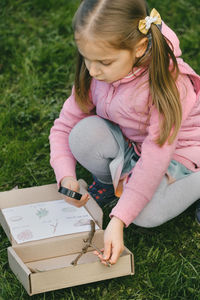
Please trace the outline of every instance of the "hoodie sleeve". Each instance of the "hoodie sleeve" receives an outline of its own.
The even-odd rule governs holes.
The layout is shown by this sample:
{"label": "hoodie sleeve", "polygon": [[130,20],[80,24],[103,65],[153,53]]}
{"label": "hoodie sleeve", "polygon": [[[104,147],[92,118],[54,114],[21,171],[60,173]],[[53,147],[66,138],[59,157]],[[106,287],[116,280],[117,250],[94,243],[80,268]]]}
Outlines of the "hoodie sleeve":
{"label": "hoodie sleeve", "polygon": [[[113,209],[110,216],[115,216],[122,220],[127,227],[137,216],[152,198],[162,179],[167,169],[172,158],[177,144],[178,136],[170,146],[167,142],[161,147],[154,142],[159,132],[159,116],[156,108],[153,108],[148,129],[148,134],[144,140],[141,149],[141,156],[132,171],[132,175],[124,188],[124,190],[117,204]],[[196,100],[196,95],[189,79],[186,75],[180,75],[177,84],[180,93],[180,97],[182,104],[182,122],[186,119],[192,108]]]}
{"label": "hoodie sleeve", "polygon": [[72,176],[76,178],[75,168],[76,164],[76,161],[70,150],[68,140],[69,135],[73,127],[82,119],[88,116],[88,114],[82,112],[75,101],[74,88],[73,88],[71,96],[66,100],[60,113],[59,118],[55,120],[54,124],[50,131],[50,137],[49,135],[50,145],[50,163],[54,170],[56,177],[57,182],[58,186],[63,177],[68,176]]}

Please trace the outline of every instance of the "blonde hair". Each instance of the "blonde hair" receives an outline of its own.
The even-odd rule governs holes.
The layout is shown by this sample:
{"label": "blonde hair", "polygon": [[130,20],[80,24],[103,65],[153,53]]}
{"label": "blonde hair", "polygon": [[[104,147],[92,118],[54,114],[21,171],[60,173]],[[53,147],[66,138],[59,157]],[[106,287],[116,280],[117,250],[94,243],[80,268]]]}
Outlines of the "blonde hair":
{"label": "blonde hair", "polygon": [[[138,59],[133,67],[140,66],[148,67],[149,73],[149,81],[152,103],[158,111],[160,118],[160,130],[159,135],[156,140],[157,144],[161,146],[167,141],[172,144],[176,137],[181,124],[182,116],[182,112],[179,93],[175,82],[178,76],[179,71],[176,59],[171,48],[170,42],[166,40],[157,26],[152,23],[150,31],[152,38],[152,45],[140,59]],[[117,49],[122,49],[133,50],[135,46],[145,35],[138,30],[138,24],[140,20],[145,18],[148,14],[148,9],[145,0],[83,0],[74,17],[73,24],[75,33],[82,33],[88,30],[94,36],[106,43]],[[91,102],[89,92],[92,79],[86,67],[83,57],[78,53],[77,64],[75,78],[75,93],[76,101],[82,111],[90,113]]]}

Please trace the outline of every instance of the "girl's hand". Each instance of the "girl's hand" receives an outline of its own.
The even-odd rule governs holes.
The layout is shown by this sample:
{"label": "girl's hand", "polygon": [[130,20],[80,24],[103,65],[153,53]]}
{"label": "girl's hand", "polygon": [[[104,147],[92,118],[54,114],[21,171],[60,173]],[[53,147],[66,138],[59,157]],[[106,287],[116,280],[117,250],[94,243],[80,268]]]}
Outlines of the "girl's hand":
{"label": "girl's hand", "polygon": [[111,264],[115,264],[120,256],[124,249],[123,232],[124,223],[119,219],[116,217],[112,217],[105,231],[104,236],[104,245],[103,256],[98,254],[96,251],[95,253],[100,259],[102,263],[106,265],[106,261],[107,261]]}
{"label": "girl's hand", "polygon": [[[77,180],[73,177],[71,177],[67,176],[69,177],[64,177],[61,181],[61,186],[65,187],[76,192],[79,192],[79,184]],[[89,194],[87,193],[83,195],[80,200],[72,199],[74,198],[68,197],[63,195],[65,201],[72,205],[77,207],[81,207],[85,205],[89,199]]]}

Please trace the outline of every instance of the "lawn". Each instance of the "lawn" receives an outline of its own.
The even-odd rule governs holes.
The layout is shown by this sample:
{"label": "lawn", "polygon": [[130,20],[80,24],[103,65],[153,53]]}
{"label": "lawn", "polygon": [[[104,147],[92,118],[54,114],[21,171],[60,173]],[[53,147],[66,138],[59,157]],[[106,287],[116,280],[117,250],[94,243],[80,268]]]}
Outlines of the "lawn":
{"label": "lawn", "polygon": [[[0,191],[8,190],[17,186],[21,188],[46,184],[55,182],[54,174],[49,164],[49,143],[48,139],[49,131],[65,100],[69,96],[73,82],[75,59],[74,61],[75,47],[71,25],[72,17],[80,1],[74,0],[33,0],[1,0],[0,5],[0,130],[1,134],[0,143]],[[70,299],[104,300],[111,299],[123,300],[127,299],[146,300],[160,299],[165,300],[179,299],[194,300],[200,299],[200,229],[194,218],[195,205],[173,220],[159,227],[152,229],[145,229],[132,225],[125,229],[125,244],[135,255],[135,275],[90,284],[32,296],[33,300],[43,299],[56,300]],[[198,72],[200,71],[199,38],[200,33],[199,20],[199,0],[179,0],[175,1],[165,0],[149,0],[149,6],[158,10],[163,18],[177,33],[181,41],[181,47],[183,51],[183,58]],[[9,241],[0,227],[0,300],[8,300],[13,299],[20,300],[30,299],[25,290],[9,269],[6,250],[9,245]],[[84,169],[78,166],[78,177],[90,181],[91,177]],[[104,210],[104,229],[107,223],[109,211]]]}

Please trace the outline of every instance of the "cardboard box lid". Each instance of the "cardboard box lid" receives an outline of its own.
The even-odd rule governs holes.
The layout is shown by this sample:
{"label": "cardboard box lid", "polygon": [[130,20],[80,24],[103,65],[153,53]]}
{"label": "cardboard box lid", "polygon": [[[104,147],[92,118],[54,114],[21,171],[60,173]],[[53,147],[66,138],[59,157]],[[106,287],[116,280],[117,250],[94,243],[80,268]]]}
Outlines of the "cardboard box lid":
{"label": "cardboard box lid", "polygon": [[[58,189],[56,184],[50,184],[48,185],[38,186],[34,187],[19,189],[9,190],[11,191],[0,192],[0,222],[6,234],[12,245],[17,245],[16,241],[12,237],[10,230],[2,211],[3,208],[7,208],[33,203],[52,201],[63,199],[63,197],[59,192],[58,194]],[[88,201],[85,207],[97,225],[102,229],[103,217],[103,211],[92,197]],[[80,187],[80,193],[87,193],[87,184],[84,180],[80,179],[79,181]],[[34,243],[34,241],[26,242],[26,244],[30,243]],[[53,239],[57,239],[54,236]]]}

